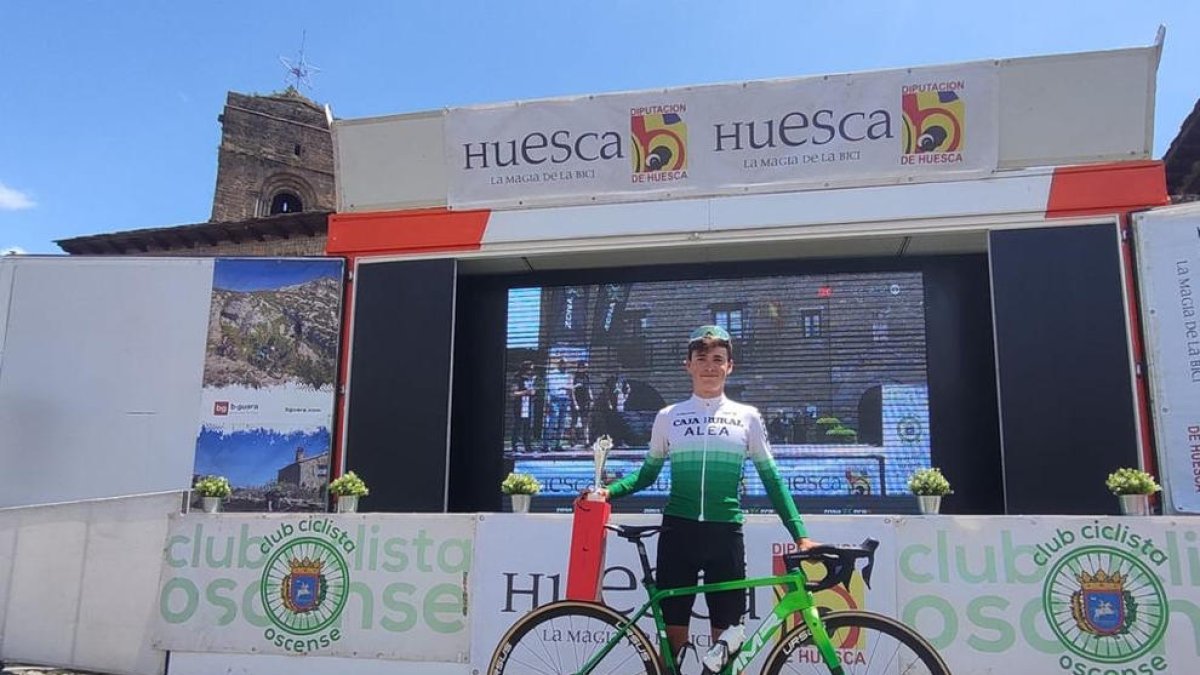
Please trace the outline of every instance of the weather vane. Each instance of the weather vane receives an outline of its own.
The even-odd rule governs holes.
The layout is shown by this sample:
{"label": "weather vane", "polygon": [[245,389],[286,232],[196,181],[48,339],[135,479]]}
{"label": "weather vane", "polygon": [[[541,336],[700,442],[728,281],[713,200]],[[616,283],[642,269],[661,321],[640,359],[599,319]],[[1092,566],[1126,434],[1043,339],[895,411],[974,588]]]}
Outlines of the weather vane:
{"label": "weather vane", "polygon": [[293,62],[283,56],[279,58],[288,73],[288,86],[299,91],[302,86],[312,90],[311,76],[319,73],[320,69],[306,62],[304,52],[307,31],[303,31],[301,45],[297,60]]}

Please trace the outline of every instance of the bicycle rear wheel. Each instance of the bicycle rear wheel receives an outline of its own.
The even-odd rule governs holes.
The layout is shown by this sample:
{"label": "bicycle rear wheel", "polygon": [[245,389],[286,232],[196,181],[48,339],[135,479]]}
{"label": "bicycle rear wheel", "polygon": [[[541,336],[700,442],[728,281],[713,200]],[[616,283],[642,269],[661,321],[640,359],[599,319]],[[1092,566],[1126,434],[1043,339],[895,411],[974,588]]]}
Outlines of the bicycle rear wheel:
{"label": "bicycle rear wheel", "polygon": [[[517,621],[501,639],[493,655],[487,671],[488,675],[574,675],[616,632],[626,618],[605,605],[574,601],[561,601],[538,608]],[[630,626],[613,648],[593,669],[592,673],[608,675],[663,675],[662,665],[651,642],[637,626]]]}
{"label": "bicycle rear wheel", "polygon": [[[838,654],[844,675],[949,675],[950,671],[936,650],[921,636],[905,625],[889,617],[871,612],[850,610],[830,613],[822,618]],[[790,631],[769,655],[762,673],[766,675],[803,675],[826,674],[830,672],[814,645],[808,628],[802,624]]]}

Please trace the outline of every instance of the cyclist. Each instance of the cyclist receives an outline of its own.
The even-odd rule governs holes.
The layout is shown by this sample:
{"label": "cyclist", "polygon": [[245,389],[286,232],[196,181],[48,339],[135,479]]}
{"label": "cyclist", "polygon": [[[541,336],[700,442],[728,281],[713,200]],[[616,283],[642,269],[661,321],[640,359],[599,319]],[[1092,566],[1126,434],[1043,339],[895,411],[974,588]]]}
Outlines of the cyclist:
{"label": "cyclist", "polygon": [[[664,530],[658,542],[657,581],[659,589],[695,586],[702,569],[705,584],[744,579],[746,574],[739,489],[745,457],[750,456],[774,508],[801,551],[818,545],[809,539],[802,520],[773,459],[759,410],[724,397],[725,381],[733,369],[733,349],[730,334],[721,326],[705,325],[692,332],[684,365],[692,380],[693,396],[661,410],[654,421],[648,454],[638,470],[596,492],[613,500],[637,492],[653,483],[669,457],[672,465],[671,491],[663,515]],[[745,592],[739,590],[705,594],[714,645],[724,630],[740,624],[746,611]],[[693,595],[664,599],[661,605],[673,654],[678,654],[687,642]]]}

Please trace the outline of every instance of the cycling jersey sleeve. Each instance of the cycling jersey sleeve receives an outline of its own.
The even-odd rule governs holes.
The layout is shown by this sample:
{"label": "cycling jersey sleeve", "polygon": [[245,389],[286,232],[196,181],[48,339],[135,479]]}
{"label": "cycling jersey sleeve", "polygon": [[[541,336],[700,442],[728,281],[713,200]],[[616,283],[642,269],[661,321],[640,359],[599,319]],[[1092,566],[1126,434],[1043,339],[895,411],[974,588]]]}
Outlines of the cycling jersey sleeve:
{"label": "cycling jersey sleeve", "polygon": [[806,528],[800,515],[772,456],[769,443],[761,415],[756,412],[749,416],[748,441],[748,453],[768,494],[770,501],[794,541],[807,537]]}
{"label": "cycling jersey sleeve", "polygon": [[659,412],[655,419],[652,429],[649,451],[641,466],[634,472],[607,486],[610,498],[614,499],[637,492],[652,484],[656,480],[664,465],[668,454],[667,441],[668,420],[664,410]]}

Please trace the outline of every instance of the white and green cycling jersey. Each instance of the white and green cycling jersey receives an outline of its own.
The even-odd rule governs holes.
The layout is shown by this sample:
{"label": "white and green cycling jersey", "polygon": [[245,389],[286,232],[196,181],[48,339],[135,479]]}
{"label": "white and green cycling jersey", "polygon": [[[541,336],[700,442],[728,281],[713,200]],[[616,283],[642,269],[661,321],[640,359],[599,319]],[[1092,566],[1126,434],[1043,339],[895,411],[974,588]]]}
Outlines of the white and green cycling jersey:
{"label": "white and green cycling jersey", "polygon": [[689,399],[662,409],[655,419],[647,457],[639,469],[608,486],[609,496],[615,499],[641,490],[654,482],[669,457],[671,464],[671,488],[664,514],[705,522],[742,523],[744,518],[740,505],[739,491],[745,459],[749,457],[756,468],[773,506],[794,540],[806,536],[805,527],[774,461],[761,416],[756,408],[733,401],[723,396],[707,399],[694,395]]}

